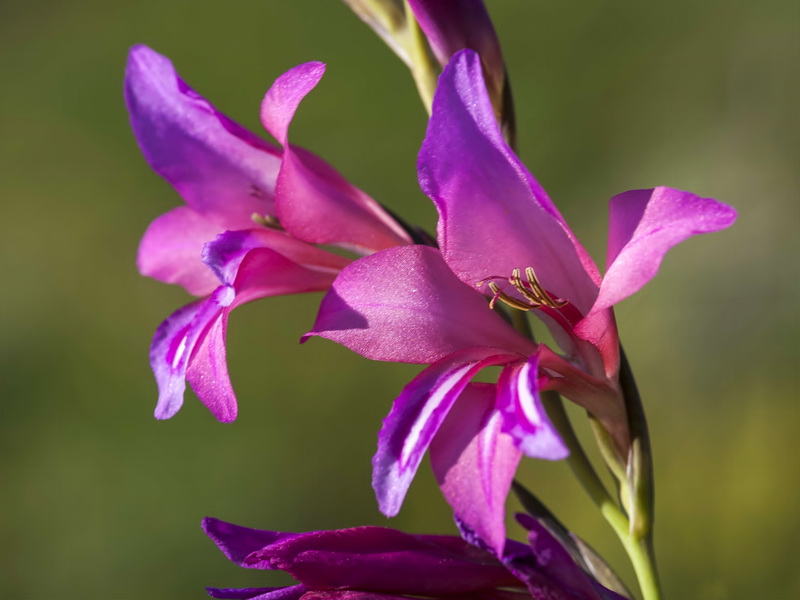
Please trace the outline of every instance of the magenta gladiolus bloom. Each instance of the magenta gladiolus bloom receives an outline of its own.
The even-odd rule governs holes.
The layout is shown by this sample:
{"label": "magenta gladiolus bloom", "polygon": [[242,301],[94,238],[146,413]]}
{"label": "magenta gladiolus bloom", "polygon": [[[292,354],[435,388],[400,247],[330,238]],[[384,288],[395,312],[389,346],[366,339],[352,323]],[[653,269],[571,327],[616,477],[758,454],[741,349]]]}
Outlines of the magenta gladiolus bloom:
{"label": "magenta gladiolus bloom", "polygon": [[[431,365],[404,389],[384,422],[375,459],[373,482],[383,514],[396,514],[425,451],[430,446],[434,470],[454,513],[500,554],[504,538],[504,504],[520,452],[535,458],[559,459],[568,453],[538,400],[541,390],[555,390],[592,412],[612,435],[621,456],[626,458],[630,439],[618,378],[620,362],[619,339],[611,306],[640,289],[656,272],[667,249],[694,235],[724,229],[735,221],[735,211],[721,202],[665,187],[626,192],[611,199],[607,270],[604,278],[542,188],[504,141],[484,84],[480,58],[467,49],[454,56],[440,77],[427,134],[418,160],[420,183],[439,211],[438,249],[419,247],[392,248],[357,261],[342,271],[324,300],[312,334],[332,339],[371,359]],[[561,355],[522,336],[490,309],[499,303],[509,310],[532,311],[548,325],[561,349]],[[477,372],[489,366],[502,367],[496,384],[467,385]],[[447,425],[457,412],[458,425]]]}
{"label": "magenta gladiolus bloom", "polygon": [[362,255],[410,241],[409,236],[375,201],[349,183],[329,165],[309,151],[288,144],[288,127],[300,102],[318,83],[326,69],[322,63],[303,63],[278,78],[265,97],[261,109],[262,123],[283,147],[270,144],[227,118],[181,80],[169,60],[142,45],[131,49],[125,79],[125,96],[135,135],[150,166],[171,183],[187,203],[156,219],[146,232],[139,249],[138,263],[140,271],[161,281],[180,284],[192,294],[207,297],[178,310],[159,327],[151,348],[151,363],[160,390],[155,417],[170,418],[182,405],[186,380],[219,421],[232,421],[238,412],[225,360],[225,334],[229,312],[242,303],[267,296],[325,290],[350,259],[321,249],[315,244],[338,245]]}
{"label": "magenta gladiolus bloom", "polygon": [[544,527],[525,514],[519,520],[529,531],[529,545],[509,540],[501,560],[490,553],[453,536],[413,535],[382,527],[360,527],[351,529],[294,534],[250,529],[207,518],[202,522],[204,530],[230,560],[242,567],[285,571],[297,580],[298,585],[282,588],[220,589],[208,588],[211,597],[225,599],[273,600],[321,599],[366,600],[413,598],[454,598],[492,600],[625,600],[592,579]]}

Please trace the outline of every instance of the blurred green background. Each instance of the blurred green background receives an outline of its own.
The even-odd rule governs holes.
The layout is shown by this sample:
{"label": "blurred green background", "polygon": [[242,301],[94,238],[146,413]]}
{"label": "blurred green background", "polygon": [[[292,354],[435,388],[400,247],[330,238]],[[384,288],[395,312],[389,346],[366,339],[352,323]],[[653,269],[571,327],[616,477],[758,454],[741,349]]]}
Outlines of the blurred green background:
{"label": "blurred green background", "polygon": [[[203,586],[263,586],[287,581],[279,574],[241,570],[225,560],[198,527],[204,514],[262,529],[302,530],[388,523],[376,509],[370,486],[370,461],[380,420],[417,367],[370,362],[321,339],[300,347],[296,340],[312,324],[319,296],[265,300],[236,310],[229,328],[229,357],[241,415],[233,425],[219,425],[190,393],[182,411],[167,423],[153,420],[156,389],[146,359],[152,331],[167,314],[189,300],[183,291],[138,276],[133,262],[139,238],[150,221],[180,202],[173,190],[148,169],[130,132],[121,92],[127,48],[142,42],[169,56],[189,83],[232,117],[259,132],[258,103],[274,77],[300,62],[315,59],[329,63],[327,76],[298,112],[291,138],[328,159],[352,181],[410,220],[434,227],[433,211],[415,184],[415,159],[426,121],[405,68],[344,5],[334,1],[57,1],[0,2],[0,248],[6,279],[0,299],[0,553],[0,596],[12,599],[140,599],[203,598]],[[515,91],[522,157],[548,190],[589,250],[603,263],[607,198],[626,189],[666,184],[730,202],[740,211],[740,222],[728,232],[693,240],[672,252],[652,284],[617,308],[620,328],[649,411],[658,477],[658,551],[667,599],[800,599],[798,516],[799,264],[798,3],[785,1],[553,2],[501,0],[488,3],[502,40]],[[527,462],[519,474],[573,529],[587,538],[630,579],[620,547],[563,465]],[[416,532],[453,532],[448,510],[424,467],[399,517],[387,524]]]}

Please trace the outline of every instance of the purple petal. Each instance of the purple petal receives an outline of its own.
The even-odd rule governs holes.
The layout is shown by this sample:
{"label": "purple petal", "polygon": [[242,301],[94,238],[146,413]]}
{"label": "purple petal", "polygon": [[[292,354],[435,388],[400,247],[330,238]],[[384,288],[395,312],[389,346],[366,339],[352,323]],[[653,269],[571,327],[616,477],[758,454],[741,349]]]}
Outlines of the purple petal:
{"label": "purple petal", "polygon": [[444,421],[430,447],[431,463],[438,482],[457,519],[468,527],[500,557],[506,542],[505,525],[505,502],[521,456],[511,437],[501,431],[501,415],[495,409],[496,386],[487,384],[470,384],[461,394]]}
{"label": "purple petal", "polygon": [[188,207],[182,206],[169,211],[152,222],[145,233],[140,244],[137,259],[137,265],[140,273],[166,283],[174,283],[182,286],[191,294],[201,296],[211,293],[219,284],[217,277],[202,262],[201,255],[204,244],[221,232],[221,227],[214,221],[200,214]]}
{"label": "purple petal", "polygon": [[536,346],[517,332],[489,308],[484,297],[458,280],[444,262],[436,249],[420,246],[408,246],[386,250],[358,260],[343,270],[322,302],[314,328],[305,337],[316,335],[335,341],[368,358],[377,360],[429,364],[460,350],[478,346],[489,346],[524,355],[533,352]]}
{"label": "purple petal", "polygon": [[[234,290],[235,295],[216,320],[202,331],[186,371],[186,377],[198,397],[221,422],[230,422],[236,418],[237,404],[228,371],[226,359],[226,332],[229,313],[238,306],[257,299],[273,296],[325,290],[329,288],[339,270],[332,268],[323,268],[298,264],[270,248],[250,247],[245,242],[241,255],[228,256],[229,260],[236,263],[235,276],[231,270],[222,266],[222,271],[234,277],[233,286],[224,288]],[[310,247],[310,252],[326,255],[325,260],[331,262],[331,257],[340,258]],[[230,232],[230,237],[247,234],[247,232]],[[222,244],[227,239],[224,233]]]}
{"label": "purple petal", "polygon": [[[278,232],[253,230],[223,233],[204,249],[205,258],[214,271],[227,283],[219,287],[207,301],[192,304],[178,311],[165,321],[156,333],[151,350],[151,365],[158,381],[160,395],[156,413],[157,418],[170,418],[182,405],[186,379],[198,397],[221,423],[233,421],[237,414],[237,401],[231,384],[226,361],[226,332],[229,314],[234,308],[250,301],[270,296],[326,290],[330,287],[341,265],[348,263],[346,259],[309,246]],[[298,260],[308,259],[311,264],[300,264],[263,244],[270,244],[285,251]]]}
{"label": "purple petal", "polygon": [[202,527],[207,536],[216,544],[226,557],[240,567],[273,570],[271,563],[262,561],[250,562],[245,560],[248,556],[280,540],[292,537],[298,534],[253,529],[239,526],[206,516],[202,521]]}
{"label": "purple petal", "polygon": [[306,587],[302,585],[295,585],[295,586],[280,588],[254,588],[234,589],[206,588],[209,595],[213,598],[227,600],[298,600],[304,597],[307,591]]}
{"label": "purple petal", "polygon": [[528,540],[536,562],[536,567],[527,567],[521,564],[512,562],[509,566],[528,586],[535,598],[537,592],[541,593],[546,590],[553,594],[547,598],[570,600],[603,600],[603,596],[598,593],[598,589],[606,590],[602,586],[598,586],[593,580],[574,560],[569,553],[546,528],[535,519],[525,514],[517,514],[517,520],[529,531]]}
{"label": "purple petal", "polygon": [[731,207],[712,199],[699,197],[691,193],[665,187],[658,187],[653,189],[629,191],[614,197],[610,202],[610,218],[607,260],[607,272],[603,280],[600,293],[593,310],[600,310],[611,306],[641,289],[656,273],[666,252],[672,247],[694,235],[722,230],[732,225],[736,218],[736,211]]}
{"label": "purple petal", "polygon": [[408,0],[420,27],[424,32],[439,63],[444,66],[449,62],[451,56],[460,50],[467,48],[474,50],[480,55],[489,81],[490,95],[494,99],[502,94],[505,73],[505,69],[498,39],[490,18],[482,0],[459,0],[444,2],[440,0]]}
{"label": "purple petal", "polygon": [[415,17],[426,36],[438,61],[444,67],[449,61],[451,56],[460,50],[467,48],[474,50],[489,64],[503,66],[498,40],[488,13],[482,0],[459,0],[444,2],[437,0],[408,0]]}
{"label": "purple petal", "polygon": [[125,80],[125,97],[135,135],[148,162],[154,170],[169,181],[194,210],[217,221],[222,229],[239,229],[252,226],[251,217],[254,213],[261,215],[274,214],[272,196],[280,162],[280,151],[226,117],[182,81],[169,60],[145,46],[135,46],[130,51]]}
{"label": "purple petal", "polygon": [[267,93],[262,104],[261,115],[264,125],[284,146],[284,157],[277,183],[275,197],[276,213],[281,223],[294,237],[310,243],[347,245],[362,250],[374,251],[411,242],[408,235],[374,200],[344,179],[336,170],[314,154],[300,148],[288,145],[288,127],[301,101],[317,84],[325,71],[325,65],[316,61],[297,66],[280,76]]}
{"label": "purple petal", "polygon": [[510,434],[518,448],[528,457],[552,460],[560,460],[569,456],[569,451],[548,416],[541,402],[538,387],[539,353],[535,353],[525,362],[512,364],[504,368],[498,383],[498,406],[503,418],[503,431]]}
{"label": "purple petal", "polygon": [[376,492],[381,512],[390,517],[397,514],[424,454],[454,403],[471,379],[484,367],[503,364],[516,359],[515,355],[499,354],[496,349],[482,348],[472,348],[448,356],[425,370],[410,383],[396,400],[379,433],[378,450],[373,459],[373,486]]}
{"label": "purple petal", "polygon": [[172,417],[182,405],[185,387],[185,377],[187,366],[196,349],[199,338],[214,321],[220,318],[223,308],[233,300],[233,289],[222,285],[209,299],[192,303],[178,310],[161,324],[155,334],[150,351],[150,363],[159,388],[159,397],[155,413],[157,419],[166,419]]}
{"label": "purple petal", "polygon": [[461,280],[472,286],[488,278],[508,278],[514,268],[533,267],[543,287],[556,296],[567,300],[585,315],[595,301],[600,279],[596,267],[571,232],[543,189],[504,142],[485,88],[478,55],[467,49],[455,55],[440,77],[433,105],[433,111],[418,162],[421,187],[436,204],[440,219],[438,229],[440,246],[445,260]]}
{"label": "purple petal", "polygon": [[311,61],[294,67],[277,78],[266,94],[261,106],[261,118],[264,126],[282,145],[286,146],[289,126],[300,103],[309,92],[315,88],[324,74],[326,67],[322,62]]}
{"label": "purple petal", "polygon": [[274,568],[283,570],[308,587],[315,590],[349,589],[423,596],[456,595],[499,586],[519,585],[518,581],[488,554],[471,547],[458,538],[439,536],[416,536],[381,527],[361,527],[347,530],[312,532],[281,540],[254,554],[250,560],[268,561]]}
{"label": "purple petal", "polygon": [[303,600],[415,600],[409,596],[358,591],[344,590],[316,591],[317,590],[308,592],[303,596]]}

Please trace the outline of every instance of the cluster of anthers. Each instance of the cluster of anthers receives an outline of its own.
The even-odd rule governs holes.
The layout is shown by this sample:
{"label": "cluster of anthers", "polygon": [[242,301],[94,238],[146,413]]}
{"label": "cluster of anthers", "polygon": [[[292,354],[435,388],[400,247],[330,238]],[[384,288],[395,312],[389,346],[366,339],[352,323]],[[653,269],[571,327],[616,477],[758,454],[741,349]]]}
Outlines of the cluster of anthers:
{"label": "cluster of anthers", "polygon": [[[480,281],[475,285],[479,288],[487,284],[493,295],[488,306],[493,310],[498,300],[518,310],[527,311],[537,308],[545,307],[557,309],[566,305],[568,301],[558,298],[553,298],[543,287],[536,276],[532,267],[526,267],[525,272],[525,279],[522,279],[520,268],[514,268],[510,277],[491,276]],[[517,299],[502,291],[495,281],[497,279],[506,279],[519,293],[525,301]]]}

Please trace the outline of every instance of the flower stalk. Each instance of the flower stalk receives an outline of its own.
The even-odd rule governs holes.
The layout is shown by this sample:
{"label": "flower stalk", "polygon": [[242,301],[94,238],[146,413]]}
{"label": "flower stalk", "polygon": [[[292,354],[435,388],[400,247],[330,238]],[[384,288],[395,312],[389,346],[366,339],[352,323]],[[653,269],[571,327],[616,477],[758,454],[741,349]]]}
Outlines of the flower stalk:
{"label": "flower stalk", "polygon": [[404,4],[407,23],[406,46],[409,57],[409,67],[419,94],[427,113],[431,115],[433,98],[436,87],[438,75],[438,70],[429,50],[425,37],[418,23],[407,0]]}
{"label": "flower stalk", "polygon": [[[643,600],[661,600],[662,596],[658,577],[652,537],[653,493],[652,464],[646,420],[631,368],[623,352],[620,380],[629,410],[633,442],[630,461],[637,460],[637,467],[630,467],[631,475],[627,480],[621,476],[615,453],[611,462],[605,457],[613,455],[602,450],[604,444],[600,441],[601,454],[610,470],[620,481],[620,490],[623,507],[628,497],[631,508],[628,518],[612,497],[591,462],[576,434],[567,414],[559,394],[551,391],[541,393],[542,402],[551,420],[570,452],[566,460],[573,474],[619,538],[634,569],[641,592]],[[519,311],[512,311],[512,324],[521,333],[534,341],[527,315]],[[605,440],[607,448],[614,448],[609,435],[595,419],[591,419],[598,440]],[[639,521],[633,518],[634,513]]]}

